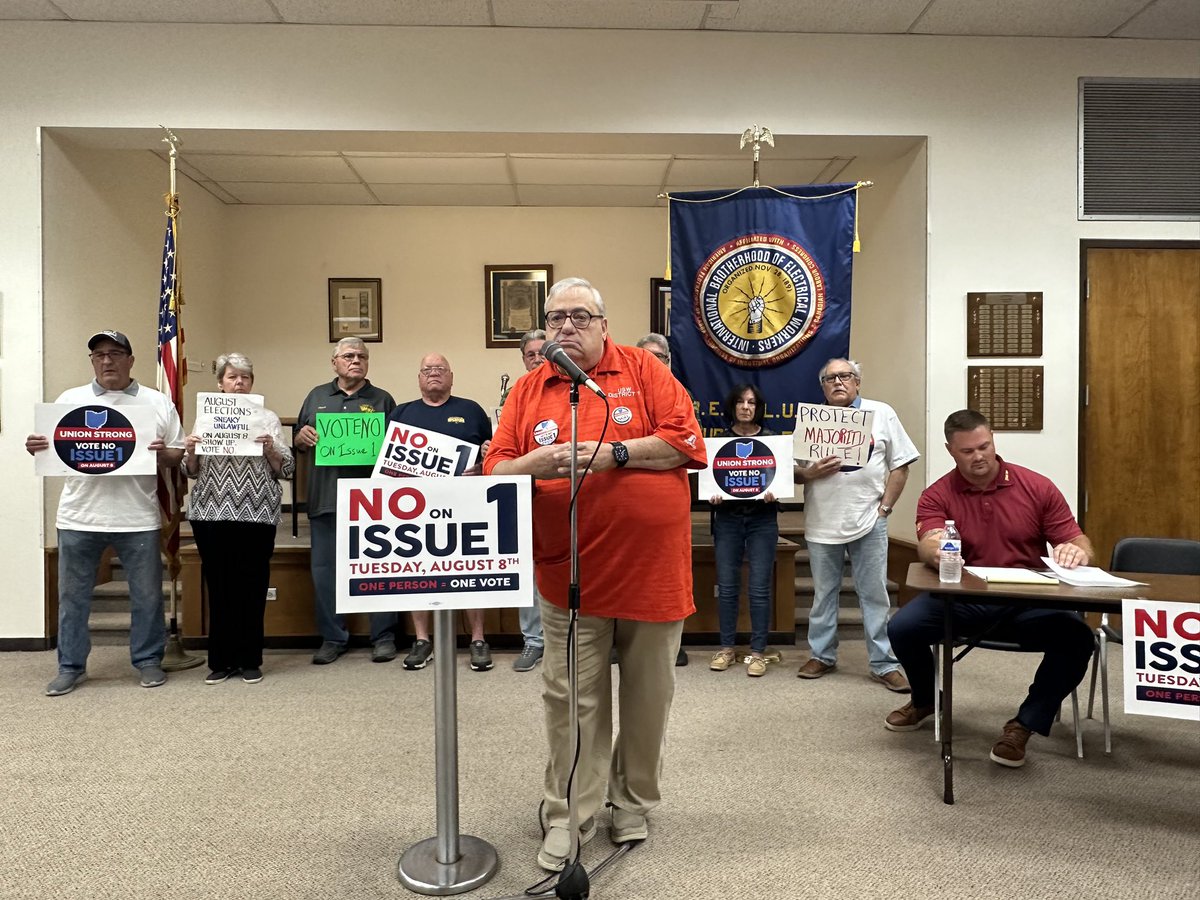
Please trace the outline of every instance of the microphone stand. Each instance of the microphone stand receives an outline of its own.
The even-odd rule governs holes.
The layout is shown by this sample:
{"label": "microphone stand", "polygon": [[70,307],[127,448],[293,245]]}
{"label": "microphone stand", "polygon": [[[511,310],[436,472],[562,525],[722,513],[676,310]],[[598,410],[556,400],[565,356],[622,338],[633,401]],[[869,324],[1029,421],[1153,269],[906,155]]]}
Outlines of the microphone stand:
{"label": "microphone stand", "polygon": [[569,398],[571,412],[570,435],[571,458],[569,470],[572,500],[569,505],[570,547],[570,581],[568,593],[569,637],[567,654],[569,695],[569,727],[571,735],[572,763],[568,786],[568,826],[571,840],[569,861],[561,872],[554,895],[561,900],[587,900],[590,894],[590,886],[586,870],[578,860],[580,848],[580,837],[577,804],[577,768],[580,752],[578,666],[578,620],[580,605],[579,557],[577,512],[579,477],[577,461],[579,384],[572,379]]}

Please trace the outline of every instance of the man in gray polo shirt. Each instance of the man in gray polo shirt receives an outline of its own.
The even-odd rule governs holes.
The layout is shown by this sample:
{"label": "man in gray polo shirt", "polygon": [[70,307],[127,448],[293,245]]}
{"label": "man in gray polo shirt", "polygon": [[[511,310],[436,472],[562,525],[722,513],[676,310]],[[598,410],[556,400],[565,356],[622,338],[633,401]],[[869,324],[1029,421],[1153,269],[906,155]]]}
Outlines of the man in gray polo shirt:
{"label": "man in gray polo shirt", "polygon": [[[323,642],[312,658],[314,665],[331,664],[346,652],[349,634],[345,626],[345,616],[336,614],[336,529],[337,481],[342,478],[366,478],[371,476],[373,466],[312,466],[309,470],[306,504],[311,536],[311,565],[316,623]],[[390,413],[397,405],[389,393],[372,385],[368,379],[369,353],[363,341],[354,337],[341,339],[336,346],[332,361],[335,378],[312,389],[304,401],[297,418],[293,447],[297,453],[309,453],[318,442],[316,413]],[[370,614],[370,634],[373,647],[372,662],[389,662],[397,656],[395,633],[398,620],[396,612]]]}

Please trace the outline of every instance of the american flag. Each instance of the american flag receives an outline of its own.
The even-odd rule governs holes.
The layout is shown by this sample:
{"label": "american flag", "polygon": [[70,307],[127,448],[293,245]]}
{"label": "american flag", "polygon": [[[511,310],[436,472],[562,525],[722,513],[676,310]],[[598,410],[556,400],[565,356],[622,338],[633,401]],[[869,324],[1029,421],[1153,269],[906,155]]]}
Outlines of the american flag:
{"label": "american flag", "polygon": [[[186,380],[186,366],[184,362],[182,332],[179,313],[182,302],[182,287],[177,270],[175,230],[175,219],[178,209],[177,196],[168,195],[167,225],[164,244],[158,315],[158,357],[157,388],[172,400],[182,422],[183,416],[183,385]],[[175,577],[179,572],[180,506],[185,490],[185,480],[178,467],[167,470],[158,469],[157,494],[163,518],[162,541],[171,576]]]}

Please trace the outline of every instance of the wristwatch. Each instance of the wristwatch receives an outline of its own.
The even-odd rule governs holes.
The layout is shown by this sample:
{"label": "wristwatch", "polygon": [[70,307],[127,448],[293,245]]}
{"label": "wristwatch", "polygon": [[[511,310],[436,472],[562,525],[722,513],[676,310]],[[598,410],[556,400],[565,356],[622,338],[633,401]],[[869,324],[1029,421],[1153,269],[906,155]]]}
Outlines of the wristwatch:
{"label": "wristwatch", "polygon": [[623,443],[615,441],[611,443],[613,457],[617,468],[622,468],[628,463],[630,458],[628,449]]}
{"label": "wristwatch", "polygon": [[893,511],[893,507],[880,503],[879,510],[883,513],[885,517],[891,515],[889,514]]}

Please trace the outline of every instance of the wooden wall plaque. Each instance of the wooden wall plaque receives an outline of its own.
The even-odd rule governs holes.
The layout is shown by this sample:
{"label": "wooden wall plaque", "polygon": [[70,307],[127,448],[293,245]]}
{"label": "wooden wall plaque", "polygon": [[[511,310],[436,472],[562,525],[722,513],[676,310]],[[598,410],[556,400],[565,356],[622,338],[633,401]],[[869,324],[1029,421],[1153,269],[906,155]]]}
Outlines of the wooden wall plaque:
{"label": "wooden wall plaque", "polygon": [[968,407],[986,415],[995,431],[1039,431],[1043,429],[1044,413],[1044,368],[1040,366],[968,366]]}
{"label": "wooden wall plaque", "polygon": [[969,358],[988,357],[1041,357],[1043,350],[1043,292],[1021,293],[979,292],[967,294],[967,354]]}

